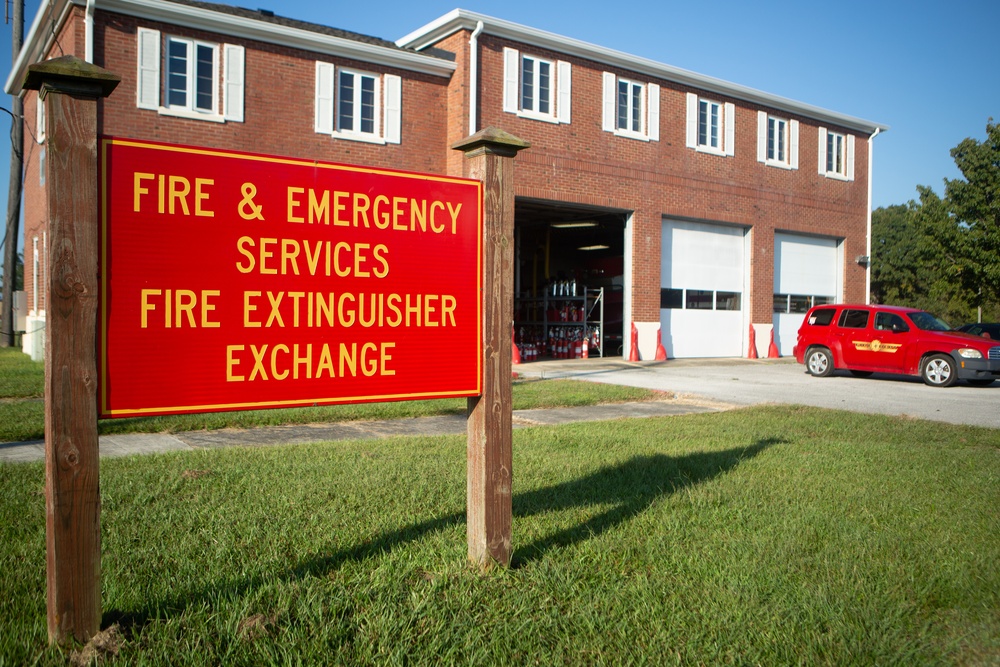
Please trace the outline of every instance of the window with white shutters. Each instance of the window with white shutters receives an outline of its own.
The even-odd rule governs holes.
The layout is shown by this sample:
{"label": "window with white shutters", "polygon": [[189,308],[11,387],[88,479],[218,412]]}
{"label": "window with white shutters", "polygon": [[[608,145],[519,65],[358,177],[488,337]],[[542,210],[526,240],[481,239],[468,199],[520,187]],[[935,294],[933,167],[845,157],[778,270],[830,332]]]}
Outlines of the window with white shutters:
{"label": "window with white shutters", "polygon": [[555,123],[569,123],[571,116],[571,66],[569,62],[552,60],[529,54],[523,54],[516,49],[504,47],[504,64],[503,111],[523,117]]}
{"label": "window with white shutters", "polygon": [[659,108],[660,104],[659,85],[652,83],[645,83],[606,72],[603,75],[603,114],[602,129],[620,136],[647,141],[659,141]]}
{"label": "window with white shutters", "polygon": [[401,143],[401,77],[394,75],[372,73],[337,67],[331,63],[317,61],[316,67],[315,110],[315,129],[317,133],[329,134],[337,138],[374,143]]}

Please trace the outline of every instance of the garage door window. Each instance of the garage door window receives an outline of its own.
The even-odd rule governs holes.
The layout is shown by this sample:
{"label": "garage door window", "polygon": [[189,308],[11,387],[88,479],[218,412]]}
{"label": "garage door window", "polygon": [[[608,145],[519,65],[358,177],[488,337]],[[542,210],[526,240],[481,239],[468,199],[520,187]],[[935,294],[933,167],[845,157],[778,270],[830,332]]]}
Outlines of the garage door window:
{"label": "garage door window", "polygon": [[804,313],[808,311],[810,307],[829,304],[834,302],[834,298],[826,296],[781,294],[775,294],[773,298],[773,313]]}
{"label": "garage door window", "polygon": [[665,288],[661,290],[660,309],[696,310],[737,311],[741,309],[741,292],[704,290]]}

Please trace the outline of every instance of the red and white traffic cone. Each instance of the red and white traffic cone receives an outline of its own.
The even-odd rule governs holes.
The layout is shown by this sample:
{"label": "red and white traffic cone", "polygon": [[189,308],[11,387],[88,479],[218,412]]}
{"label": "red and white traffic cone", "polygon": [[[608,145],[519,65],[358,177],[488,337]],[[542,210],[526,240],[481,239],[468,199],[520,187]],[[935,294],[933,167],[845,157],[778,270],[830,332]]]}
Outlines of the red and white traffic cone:
{"label": "red and white traffic cone", "polygon": [[657,343],[654,360],[659,361],[663,361],[668,359],[667,353],[662,343],[661,331],[658,327],[657,334]]}
{"label": "red and white traffic cone", "polygon": [[768,351],[768,358],[780,358],[781,356],[779,351],[775,343],[773,326],[770,333],[770,341]]}
{"label": "red and white traffic cone", "polygon": [[749,342],[747,358],[750,359],[757,359],[758,355],[756,345],[755,334],[755,330],[752,322],[749,327]]}
{"label": "red and white traffic cone", "polygon": [[631,324],[630,347],[628,361],[633,362],[639,361],[638,342],[638,332],[634,322]]}

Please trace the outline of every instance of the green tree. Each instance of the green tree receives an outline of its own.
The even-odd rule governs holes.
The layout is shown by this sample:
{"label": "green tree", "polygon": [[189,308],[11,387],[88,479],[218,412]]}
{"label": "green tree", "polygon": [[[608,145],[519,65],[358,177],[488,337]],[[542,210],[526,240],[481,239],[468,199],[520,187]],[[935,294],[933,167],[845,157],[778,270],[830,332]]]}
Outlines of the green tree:
{"label": "green tree", "polygon": [[945,179],[945,192],[950,212],[959,226],[960,233],[954,248],[957,259],[957,271],[959,279],[975,305],[994,305],[1000,302],[1000,126],[990,118],[987,123],[986,139],[981,142],[971,138],[965,139],[950,152],[964,179]]}

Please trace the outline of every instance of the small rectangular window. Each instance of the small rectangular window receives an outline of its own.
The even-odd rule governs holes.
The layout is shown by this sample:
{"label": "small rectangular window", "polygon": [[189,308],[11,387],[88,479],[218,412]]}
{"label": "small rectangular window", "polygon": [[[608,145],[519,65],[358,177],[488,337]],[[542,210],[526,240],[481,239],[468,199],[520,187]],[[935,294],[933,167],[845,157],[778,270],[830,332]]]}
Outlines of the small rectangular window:
{"label": "small rectangular window", "polygon": [[166,104],[167,108],[182,109],[206,113],[215,113],[217,109],[217,98],[218,46],[186,39],[171,37],[167,39],[166,58]]}
{"label": "small rectangular window", "polygon": [[711,290],[694,290],[688,289],[686,292],[685,309],[708,310],[712,310],[714,306],[714,292]]}
{"label": "small rectangular window", "polygon": [[772,117],[768,117],[767,124],[767,160],[779,162],[787,162],[787,123],[785,120]]}
{"label": "small rectangular window", "polygon": [[789,313],[806,313],[812,305],[812,297],[805,295],[790,295],[789,300]]}
{"label": "small rectangular window", "polygon": [[788,313],[788,303],[789,295],[785,294],[773,294],[773,313]]}
{"label": "small rectangular window", "polygon": [[660,309],[683,309],[683,289],[662,288],[660,292]]}
{"label": "small rectangular window", "polygon": [[828,173],[846,176],[846,144],[844,135],[832,132],[827,133],[826,169]]}
{"label": "small rectangular window", "polygon": [[617,113],[617,129],[637,133],[642,133],[643,88],[641,84],[622,79],[618,79]]}
{"label": "small rectangular window", "polygon": [[741,293],[737,292],[730,292],[718,291],[716,294],[716,310],[725,311],[737,311],[741,310]]}
{"label": "small rectangular window", "polygon": [[338,98],[337,127],[341,132],[356,133],[373,136],[377,134],[378,87],[376,76],[344,70],[340,70],[338,78]]}
{"label": "small rectangular window", "polygon": [[866,328],[869,318],[869,311],[856,309],[845,309],[841,315],[838,325],[844,328],[857,328],[859,329]]}
{"label": "small rectangular window", "polygon": [[698,131],[698,145],[716,150],[721,150],[720,127],[720,103],[706,100],[699,100]]}

